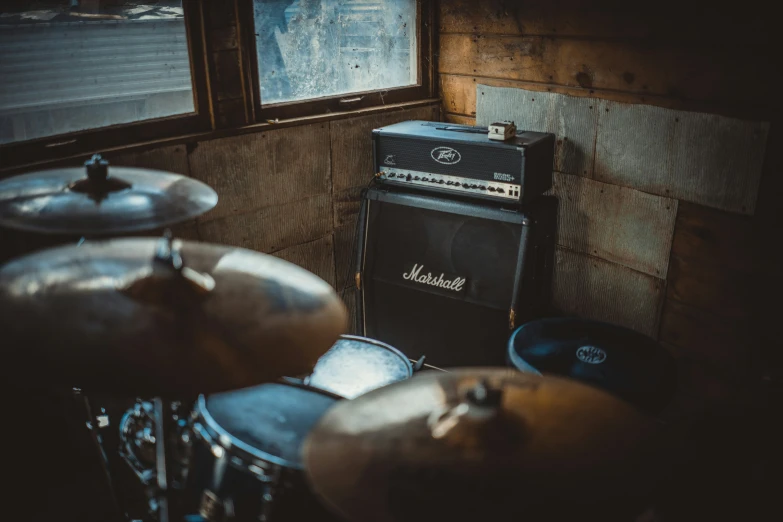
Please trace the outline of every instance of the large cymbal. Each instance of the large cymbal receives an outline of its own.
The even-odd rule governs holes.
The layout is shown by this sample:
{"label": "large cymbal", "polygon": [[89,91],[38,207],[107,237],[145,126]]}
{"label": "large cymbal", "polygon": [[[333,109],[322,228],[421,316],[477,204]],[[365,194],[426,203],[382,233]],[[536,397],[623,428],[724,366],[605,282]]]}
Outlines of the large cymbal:
{"label": "large cymbal", "polygon": [[310,373],[316,362],[344,332],[348,321],[345,307],[328,284],[305,270],[274,257],[242,249],[198,243],[146,238],[88,242],[81,246],[62,247],[19,258],[0,268],[0,327],[6,377],[33,386],[70,385],[98,392],[138,395],[186,396],[247,387],[284,376]]}
{"label": "large cymbal", "polygon": [[38,233],[100,236],[153,230],[191,219],[212,209],[217,203],[217,194],[207,185],[191,178],[161,171],[123,167],[109,167],[107,162],[97,155],[82,168],[65,168],[42,171],[13,177],[0,181],[0,226]]}
{"label": "large cymbal", "polygon": [[304,444],[304,461],[309,481],[320,498],[350,522],[478,521],[588,519],[592,516],[626,515],[638,509],[648,488],[650,468],[642,468],[651,447],[657,424],[628,405],[601,391],[573,381],[506,370],[482,368],[420,375],[335,405],[319,421]]}

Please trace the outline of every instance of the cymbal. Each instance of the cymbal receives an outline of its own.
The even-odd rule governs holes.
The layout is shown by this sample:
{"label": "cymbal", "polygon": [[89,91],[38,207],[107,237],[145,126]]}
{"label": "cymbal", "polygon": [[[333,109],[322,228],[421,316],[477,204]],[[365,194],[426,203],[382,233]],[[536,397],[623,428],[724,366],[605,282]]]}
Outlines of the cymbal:
{"label": "cymbal", "polygon": [[347,328],[347,311],[329,284],[307,271],[275,257],[237,248],[167,239],[143,238],[89,241],[80,246],[59,247],[14,260],[0,268],[0,331],[4,332],[0,352],[6,356],[5,378],[36,387],[57,385],[79,387],[89,391],[136,396],[187,397],[252,386],[284,376],[306,374]]}
{"label": "cymbal", "polygon": [[557,520],[577,514],[624,515],[639,508],[650,478],[646,464],[657,426],[652,420],[629,405],[597,389],[561,378],[519,373],[513,370],[481,368],[422,374],[331,407],[307,437],[303,450],[307,477],[317,495],[337,513],[352,522],[411,522],[441,520],[455,522],[483,520]]}
{"label": "cymbal", "polygon": [[162,171],[123,167],[111,167],[99,155],[95,155],[83,168],[61,168],[16,176],[0,181],[0,226],[38,233],[98,236],[153,230],[194,218],[212,209],[217,204],[218,198],[214,190],[202,182],[183,176]]}
{"label": "cymbal", "polygon": [[568,377],[603,389],[651,413],[659,413],[670,403],[677,386],[677,366],[673,356],[656,341],[635,331],[612,324],[579,318],[568,317],[540,319],[526,323],[513,332],[508,343],[509,358],[513,365],[522,371],[530,371],[531,367],[540,372]]}

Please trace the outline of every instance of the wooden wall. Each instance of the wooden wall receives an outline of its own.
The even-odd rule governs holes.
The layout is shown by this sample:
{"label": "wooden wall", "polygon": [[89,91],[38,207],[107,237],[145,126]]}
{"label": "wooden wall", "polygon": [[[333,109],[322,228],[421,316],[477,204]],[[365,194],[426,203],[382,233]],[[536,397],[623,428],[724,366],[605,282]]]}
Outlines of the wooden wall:
{"label": "wooden wall", "polygon": [[[212,186],[219,195],[219,203],[212,211],[193,221],[173,228],[179,238],[237,246],[271,254],[302,266],[336,287],[345,286],[346,273],[360,191],[373,177],[371,132],[374,128],[410,119],[439,120],[441,107],[434,105],[359,116],[346,119],[276,129],[272,127],[262,132],[125,153],[107,154],[111,164],[164,170],[190,176]],[[0,228],[0,260],[54,244],[58,239],[17,233]],[[80,165],[86,158],[79,158],[72,165]]]}
{"label": "wooden wall", "polygon": [[[690,384],[708,396],[723,396],[749,380],[779,375],[781,346],[774,329],[780,283],[781,256],[773,238],[782,222],[779,201],[783,194],[779,154],[781,105],[776,91],[781,76],[773,50],[773,23],[762,11],[749,6],[726,8],[699,2],[665,2],[639,7],[630,2],[561,0],[501,1],[442,0],[440,4],[440,84],[445,120],[460,123],[487,123],[482,116],[481,86],[518,90],[517,98],[526,98],[526,115],[531,118],[532,104],[555,98],[537,125],[558,134],[556,189],[561,197],[561,217],[582,216],[582,222],[560,225],[559,256],[561,299],[576,313],[612,319],[657,337],[679,357]],[[753,163],[726,163],[726,153],[693,140],[720,122],[745,122],[764,134],[765,148],[755,149]],[[688,176],[672,171],[674,134],[656,126],[661,108],[684,111],[699,129],[679,134],[680,160],[688,165]],[[719,141],[732,159],[740,157],[762,141],[742,142],[747,133],[733,128]],[[614,132],[621,162],[638,161],[623,171],[595,146]],[[626,281],[619,288],[591,288],[589,282],[600,281],[611,270],[613,281]],[[657,234],[657,241],[633,244],[633,237]],[[568,130],[562,128],[562,115],[568,115]],[[586,236],[594,239],[589,246],[581,243]]]}

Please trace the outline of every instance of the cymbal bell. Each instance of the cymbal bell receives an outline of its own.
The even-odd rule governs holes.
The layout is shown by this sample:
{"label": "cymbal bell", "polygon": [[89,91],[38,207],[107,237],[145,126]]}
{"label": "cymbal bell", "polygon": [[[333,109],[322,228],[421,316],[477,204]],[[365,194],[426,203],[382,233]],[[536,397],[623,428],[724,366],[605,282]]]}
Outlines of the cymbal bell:
{"label": "cymbal bell", "polygon": [[274,257],[243,249],[166,239],[145,238],[87,242],[81,246],[65,246],[17,259],[0,268],[0,329],[4,336],[0,351],[6,358],[3,378],[36,387],[71,386],[91,391],[135,396],[194,397],[198,394],[237,389],[275,380],[285,375],[307,374],[344,331],[348,322],[345,307],[328,284],[306,270]]}
{"label": "cymbal bell", "polygon": [[95,155],[83,168],[65,168],[48,170],[16,176],[0,181],[0,226],[37,233],[96,236],[104,236],[154,230],[192,219],[214,208],[218,200],[216,192],[202,182],[183,176],[162,171],[124,167],[111,167],[99,155]]}
{"label": "cymbal bell", "polygon": [[601,516],[626,515],[639,509],[647,492],[650,468],[644,467],[654,440],[656,423],[627,404],[599,390],[569,380],[505,370],[483,368],[420,375],[332,406],[313,429],[304,444],[305,473],[316,494],[333,510],[351,522],[411,522],[441,520],[456,522],[483,520],[558,520],[580,514]]}

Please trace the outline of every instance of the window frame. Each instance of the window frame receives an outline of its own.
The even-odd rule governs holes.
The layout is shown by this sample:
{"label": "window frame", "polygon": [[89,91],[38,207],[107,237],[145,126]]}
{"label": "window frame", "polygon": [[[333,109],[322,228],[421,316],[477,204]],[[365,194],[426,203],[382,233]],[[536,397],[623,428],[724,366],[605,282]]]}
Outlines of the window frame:
{"label": "window frame", "polygon": [[75,156],[178,136],[208,131],[213,128],[213,115],[208,84],[208,75],[206,63],[205,31],[202,0],[182,0],[185,27],[190,63],[191,79],[194,98],[194,113],[189,113],[89,129],[0,145],[0,170],[5,170],[16,166],[46,163],[65,157]]}
{"label": "window frame", "polygon": [[417,0],[418,20],[417,29],[418,83],[410,86],[359,92],[354,92],[331,96],[264,105],[260,95],[259,63],[256,51],[253,0],[236,0],[237,27],[239,32],[238,38],[244,74],[244,88],[252,114],[252,123],[259,123],[350,111],[433,98],[435,94],[436,76],[436,68],[434,46],[437,39],[437,30],[435,12],[435,0]]}

